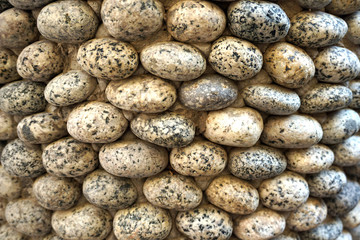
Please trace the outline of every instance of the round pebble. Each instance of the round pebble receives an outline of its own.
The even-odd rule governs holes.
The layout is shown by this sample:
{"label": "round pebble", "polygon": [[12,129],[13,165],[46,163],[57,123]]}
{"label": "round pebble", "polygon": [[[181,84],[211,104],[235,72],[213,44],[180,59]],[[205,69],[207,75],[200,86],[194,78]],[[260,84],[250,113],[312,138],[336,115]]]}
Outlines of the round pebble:
{"label": "round pebble", "polygon": [[45,174],[37,178],[33,184],[33,192],[36,199],[41,206],[47,209],[52,210],[65,210],[70,208],[74,206],[77,202],[81,195],[81,188],[78,182],[73,179],[69,178],[60,178],[49,174]]}
{"label": "round pebble", "polygon": [[360,81],[358,80],[351,80],[353,81],[349,81],[349,85],[348,88],[352,91],[352,95],[353,97],[350,104],[347,106],[354,109],[359,109],[360,107]]}
{"label": "round pebble", "polygon": [[334,145],[331,147],[334,153],[335,157],[335,159],[334,164],[340,166],[352,166],[357,164],[360,163],[360,136],[355,135],[345,140],[341,143]]}
{"label": "round pebble", "polygon": [[10,200],[15,199],[20,197],[22,189],[21,181],[18,177],[12,176],[6,171],[5,171],[4,167],[0,165],[0,179],[1,185],[0,194],[0,198],[6,199]]}
{"label": "round pebble", "polygon": [[120,209],[127,208],[135,202],[137,198],[137,192],[135,187],[133,183],[128,179],[124,178],[120,178],[112,175],[103,170],[98,169],[87,175],[83,182],[83,186],[82,187],[85,198],[91,203],[95,205],[104,209]]}
{"label": "round pebble", "polygon": [[356,11],[360,10],[360,1],[358,0],[333,0],[326,6],[325,10],[330,13],[336,15],[343,15],[350,14]]}
{"label": "round pebble", "polygon": [[309,189],[308,185],[306,181],[303,177],[298,174],[289,171],[285,171],[285,172],[273,178],[265,180],[261,183],[258,189],[261,201],[263,205],[271,209],[279,211],[292,211],[297,209],[301,205],[306,202],[309,196]]}
{"label": "round pebble", "polygon": [[0,130],[0,139],[1,141],[14,139],[15,138],[17,137],[17,133],[16,130],[17,124],[12,116],[0,110],[0,123],[1,121]]}
{"label": "round pebble", "polygon": [[346,36],[352,43],[356,44],[360,44],[360,30],[358,22],[360,21],[360,11],[357,11],[345,18],[346,22],[348,26],[348,30]]}
{"label": "round pebble", "polygon": [[7,83],[20,79],[20,77],[18,73],[16,68],[17,56],[15,53],[8,49],[2,48],[0,48],[0,60],[1,58],[0,65],[0,84],[4,84]]}
{"label": "round pebble", "polygon": [[340,219],[336,217],[337,218],[333,218],[329,216],[320,224],[320,225],[315,228],[312,229],[307,231],[299,232],[299,234],[302,240],[325,240],[323,239],[332,240],[336,240],[341,234],[343,229],[343,225]]}
{"label": "round pebble", "polygon": [[342,216],[341,215],[341,219],[343,223],[344,227],[349,228],[354,228],[360,225],[360,200],[355,207],[350,211]]}
{"label": "round pebble", "polygon": [[30,10],[42,7],[47,4],[54,1],[55,0],[33,0],[30,2],[26,0],[8,0],[9,3],[15,7],[19,9],[28,10]]}
{"label": "round pebble", "polygon": [[24,235],[19,232],[18,232],[12,227],[8,224],[4,224],[0,226],[0,239],[9,240],[26,240],[28,239],[26,235]]}

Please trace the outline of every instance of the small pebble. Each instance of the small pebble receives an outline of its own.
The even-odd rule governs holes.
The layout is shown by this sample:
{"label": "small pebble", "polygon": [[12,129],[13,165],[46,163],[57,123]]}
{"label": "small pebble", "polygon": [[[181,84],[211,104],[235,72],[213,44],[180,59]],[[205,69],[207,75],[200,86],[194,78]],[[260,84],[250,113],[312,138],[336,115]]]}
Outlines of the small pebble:
{"label": "small pebble", "polygon": [[331,146],[335,156],[335,159],[334,164],[340,166],[350,166],[357,165],[360,161],[360,136],[355,135],[345,140],[341,143],[334,145]]}
{"label": "small pebble", "polygon": [[333,218],[329,216],[320,224],[320,225],[315,228],[312,229],[307,231],[299,232],[299,234],[301,238],[301,240],[325,240],[323,239],[330,240],[336,240],[341,234],[343,229],[343,225],[340,219],[336,217],[337,218]]}

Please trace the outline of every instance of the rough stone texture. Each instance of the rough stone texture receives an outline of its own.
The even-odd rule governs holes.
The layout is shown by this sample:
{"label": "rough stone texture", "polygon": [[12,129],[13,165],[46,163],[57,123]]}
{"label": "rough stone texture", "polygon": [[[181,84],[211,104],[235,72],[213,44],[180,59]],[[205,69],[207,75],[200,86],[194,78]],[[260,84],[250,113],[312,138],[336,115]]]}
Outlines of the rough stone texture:
{"label": "rough stone texture", "polygon": [[298,46],[303,47],[308,47],[313,48],[320,47],[324,47],[336,44],[344,37],[348,29],[346,22],[340,18],[324,12],[317,11],[311,12],[304,11],[294,15],[291,19],[291,26],[286,39],[290,42]]}
{"label": "rough stone texture", "polygon": [[302,49],[296,46],[286,42],[280,42],[271,45],[267,48],[264,54],[264,68],[277,84],[281,85],[288,88],[298,88],[303,86],[307,84],[315,74],[315,66],[312,60],[308,54]]}
{"label": "rough stone texture", "polygon": [[0,47],[9,48],[20,48],[24,47],[37,40],[39,33],[36,24],[36,20],[32,17],[31,13],[15,8],[11,8],[0,13]]}
{"label": "rough stone texture", "polygon": [[347,106],[354,109],[359,109],[360,107],[360,81],[358,80],[351,80],[353,81],[349,81],[349,83],[348,88],[352,91],[352,95],[353,97],[350,104]]}
{"label": "rough stone texture", "polygon": [[253,213],[247,216],[236,218],[234,224],[234,234],[241,239],[245,240],[262,239],[269,239],[275,237],[279,235],[284,231],[286,223],[284,217],[276,212],[269,209],[264,208]]}
{"label": "rough stone texture", "polygon": [[84,239],[91,240],[104,239],[111,231],[112,218],[109,212],[103,209],[94,206],[88,203],[84,203],[68,210],[62,211],[57,211],[53,213],[51,221],[52,226],[57,235],[65,239]]}
{"label": "rough stone texture", "polygon": [[86,2],[78,0],[62,0],[47,5],[41,9],[37,19],[37,26],[41,35],[52,41],[62,43],[70,43],[74,44],[83,42],[94,37],[99,23],[98,18],[93,10]]}
{"label": "rough stone texture", "polygon": [[306,181],[302,176],[295,173],[289,171],[285,171],[285,172],[273,178],[263,181],[260,185],[258,189],[261,201],[263,205],[271,209],[279,211],[292,211],[296,210],[299,206],[306,202],[309,196],[309,189],[308,185]]}
{"label": "rough stone texture", "polygon": [[209,63],[214,70],[218,73],[224,76],[234,80],[245,80],[254,77],[261,70],[263,63],[263,57],[261,52],[258,47],[251,43],[245,40],[230,36],[225,36],[216,40],[212,45],[210,54],[208,58]]}
{"label": "rough stone texture", "polygon": [[329,216],[325,219],[325,221],[315,228],[312,229],[307,231],[302,232],[298,232],[302,240],[325,240],[323,239],[332,240],[336,240],[341,234],[343,229],[343,225],[340,219],[336,217],[337,218],[333,218]]}
{"label": "rough stone texture", "polygon": [[109,38],[101,38],[97,39],[91,39],[80,46],[77,56],[77,61],[83,70],[94,77],[107,79],[108,80],[119,80],[124,79],[132,75],[138,67],[139,59],[138,55],[134,47],[128,43]]}
{"label": "rough stone texture", "polygon": [[35,237],[39,237],[45,235],[51,231],[51,211],[47,210],[39,205],[35,199],[26,198],[24,199],[19,199],[8,203],[5,210],[5,216],[8,223],[12,227],[17,231],[24,234]]}
{"label": "rough stone texture", "polygon": [[152,75],[137,75],[121,81],[111,81],[106,88],[106,96],[110,103],[119,108],[130,111],[149,113],[157,113],[165,111],[171,107],[175,103],[177,95],[176,94],[176,88],[172,84]]}
{"label": "rough stone texture", "polygon": [[348,39],[354,44],[360,44],[360,27],[358,23],[359,23],[360,19],[360,11],[356,11],[358,12],[355,12],[349,16],[345,18],[346,22],[348,26],[348,30],[346,34],[347,39]]}
{"label": "rough stone texture", "polygon": [[116,176],[132,178],[141,178],[155,175],[163,170],[168,164],[168,154],[166,149],[139,139],[135,139],[133,140],[125,140],[112,143],[106,144],[100,149],[99,156],[101,166],[108,172]]}
{"label": "rough stone texture", "polygon": [[97,154],[92,148],[90,144],[83,143],[76,140],[71,137],[67,137],[54,142],[50,144],[45,147],[42,156],[43,164],[47,172],[48,172],[59,177],[77,177],[82,176],[93,171],[98,165],[98,159]]}
{"label": "rough stone texture", "polygon": [[15,120],[14,121],[14,117],[0,110],[0,123],[1,121],[0,130],[0,139],[1,141],[14,139],[15,138],[17,137],[17,133],[16,130],[17,124]]}
{"label": "rough stone texture", "polygon": [[45,174],[36,179],[33,185],[33,192],[39,204],[43,207],[50,210],[65,210],[70,208],[74,206],[77,202],[81,195],[81,188],[80,184],[71,178],[60,178],[49,174]]}
{"label": "rough stone texture", "polygon": [[112,142],[116,140],[123,135],[128,126],[128,122],[120,110],[114,106],[110,104],[102,102],[96,101],[86,102],[74,108],[71,112],[68,117],[67,125],[67,129],[70,135],[76,139],[83,142],[94,143],[107,143]]}
{"label": "rough stone texture", "polygon": [[331,113],[327,115],[327,119],[321,124],[323,131],[323,137],[321,142],[325,144],[335,144],[340,143],[347,139],[359,131],[360,127],[360,118],[358,113],[351,109],[342,109]]}
{"label": "rough stone texture", "polygon": [[286,221],[287,226],[292,230],[297,231],[306,231],[314,228],[324,221],[327,215],[327,207],[323,200],[315,198],[310,197],[306,202],[297,209],[295,211],[291,212]]}
{"label": "rough stone texture", "polygon": [[306,174],[317,173],[330,167],[334,161],[334,154],[328,146],[320,144],[316,144],[308,148],[298,149],[291,149],[286,152],[287,164],[288,162],[287,168],[293,171],[300,173]]}
{"label": "rough stone texture", "polygon": [[341,143],[334,145],[331,147],[335,155],[335,159],[334,163],[335,165],[344,166],[348,166],[357,165],[360,161],[360,136],[355,135],[345,140]]}
{"label": "rough stone texture", "polygon": [[259,202],[259,196],[257,190],[249,183],[245,181],[239,179],[231,175],[224,175],[215,178],[210,184],[206,191],[207,200],[214,205],[230,213],[235,214],[246,215],[251,213],[255,211],[258,206]]}
{"label": "rough stone texture", "polygon": [[3,48],[0,48],[0,84],[4,84],[20,79],[20,77],[16,69],[17,55],[12,52],[11,50]]}
{"label": "rough stone texture", "polygon": [[87,74],[83,71],[79,70],[71,70],[67,72],[59,75],[52,79],[46,86],[44,92],[45,99],[51,104],[55,106],[67,106],[84,101],[90,96],[95,89],[97,85],[96,79]]}
{"label": "rough stone texture", "polygon": [[66,124],[62,118],[51,113],[40,113],[24,117],[17,125],[17,133],[19,138],[26,143],[37,144],[50,143],[61,138],[62,137],[67,135]]}
{"label": "rough stone texture", "polygon": [[348,106],[351,102],[352,98],[352,93],[350,89],[342,85],[330,84],[318,83],[320,84],[315,84],[312,88],[305,92],[301,97],[301,102],[300,111],[304,113],[318,113],[334,111]]}
{"label": "rough stone texture", "polygon": [[44,110],[46,106],[46,101],[44,97],[44,91],[45,85],[42,83],[27,81],[23,81],[10,82],[4,86],[0,90],[0,109],[3,111],[12,115],[28,115],[34,113],[39,112]]}
{"label": "rough stone texture", "polygon": [[234,148],[230,151],[229,155],[229,159],[228,168],[233,175],[242,179],[249,180],[265,179],[274,177],[280,174],[285,170],[287,165],[286,158],[281,151],[273,148],[261,145],[248,148]]}
{"label": "rough stone texture", "polygon": [[166,210],[159,207],[154,206],[149,203],[138,203],[127,209],[120,210],[115,214],[113,224],[113,230],[115,235],[117,239],[138,239],[161,240],[166,238],[169,234],[171,230],[172,226],[172,221],[170,213]]}
{"label": "rough stone texture", "polygon": [[22,189],[21,181],[18,177],[12,176],[5,170],[3,166],[0,166],[0,179],[1,185],[0,194],[0,198],[11,200],[20,197]]}
{"label": "rough stone texture", "polygon": [[247,0],[243,1],[238,1],[230,5],[227,13],[229,21],[229,27],[232,33],[237,37],[256,42],[267,43],[276,42],[285,37],[289,31],[290,25],[290,20],[286,14],[279,5],[264,1]]}
{"label": "rough stone texture", "polygon": [[203,135],[212,142],[220,144],[229,146],[242,147],[250,147],[254,145],[259,139],[261,133],[263,129],[263,121],[261,115],[257,111],[250,108],[245,107],[241,108],[233,108],[229,107],[224,109],[216,111],[209,112],[206,121],[206,129]]}
{"label": "rough stone texture", "polygon": [[198,208],[197,209],[178,213],[175,220],[177,229],[182,233],[189,238],[193,240],[199,240],[211,238],[212,239],[224,240],[229,239],[232,233],[233,229],[233,223],[230,216],[225,212],[212,205],[208,204],[207,205],[203,205]]}
{"label": "rough stone texture", "polygon": [[20,233],[15,230],[8,224],[4,224],[0,226],[0,239],[13,240],[27,240],[28,238],[27,236]]}
{"label": "rough stone texture", "polygon": [[140,55],[141,62],[144,68],[152,74],[157,76],[163,78],[175,81],[187,81],[195,79],[201,76],[206,71],[206,59],[200,50],[188,44],[178,42],[170,41],[168,42],[159,42],[151,44],[143,48]]}
{"label": "rough stone texture", "polygon": [[170,33],[176,40],[184,42],[210,42],[216,40],[223,32],[226,26],[226,14],[216,5],[206,1],[201,1],[189,0],[187,1],[180,1],[171,6],[171,7],[167,12],[167,28]]}
{"label": "rough stone texture", "polygon": [[185,176],[191,176],[195,177],[202,176],[213,176],[217,175],[225,169],[227,162],[228,157],[225,149],[218,145],[209,141],[201,140],[194,140],[191,144],[185,147],[179,148],[172,148],[170,155],[170,163],[173,169],[179,173]]}
{"label": "rough stone texture", "polygon": [[345,15],[353,13],[359,10],[360,10],[360,1],[358,0],[332,0],[330,4],[326,6],[325,10],[330,13],[336,15]]}
{"label": "rough stone texture", "polygon": [[179,99],[182,104],[187,107],[194,110],[201,111],[212,111],[222,109],[227,107],[231,105],[237,99],[238,93],[238,89],[234,82],[220,75],[216,74],[206,74],[197,79],[192,81],[184,82],[181,86],[179,90]]}
{"label": "rough stone texture", "polygon": [[342,83],[351,80],[355,79],[360,72],[360,62],[356,54],[349,50],[348,49],[336,46],[326,47],[323,51],[322,50],[319,54],[314,60],[314,62],[316,69],[316,73],[315,75],[318,81],[333,83]]}
{"label": "rough stone texture", "polygon": [[280,148],[307,148],[318,143],[321,139],[323,135],[322,129],[320,124],[313,118],[306,115],[295,114],[287,116],[272,116],[268,118],[264,126],[264,130],[261,136],[261,141],[266,144],[273,147]]}
{"label": "rough stone texture", "polygon": [[310,191],[310,195],[314,197],[322,197],[320,198],[332,197],[339,193],[341,189],[347,181],[346,174],[339,168],[332,165],[329,169],[323,170],[321,172],[314,174],[310,174],[306,176],[306,180],[309,186]]}
{"label": "rough stone texture", "polygon": [[169,171],[165,171],[158,175],[147,178],[144,184],[143,188],[143,192],[148,201],[154,205],[160,207],[168,209],[174,209],[178,211],[187,211],[196,208],[200,203],[202,199],[203,194],[200,188],[196,184],[192,178],[183,176],[173,172]]}
{"label": "rough stone texture", "polygon": [[341,219],[343,223],[344,227],[349,228],[349,229],[354,228],[360,225],[360,200],[355,207],[350,211],[342,216],[341,215]]}
{"label": "rough stone texture", "polygon": [[103,170],[98,169],[86,176],[84,180],[82,188],[85,198],[91,203],[101,208],[106,209],[120,209],[127,208],[135,202],[137,198],[137,191],[133,183],[128,179],[124,178],[120,178],[112,175]]}
{"label": "rough stone texture", "polygon": [[8,0],[10,4],[19,9],[27,10],[30,10],[42,7],[49,3],[55,1],[53,0],[17,0]]}
{"label": "rough stone texture", "polygon": [[58,74],[63,70],[64,64],[64,58],[62,54],[60,46],[48,40],[42,40],[33,43],[24,48],[20,54],[17,60],[17,71],[20,76],[25,79],[35,81],[39,81],[44,82],[49,80]]}
{"label": "rough stone texture", "polygon": [[139,115],[132,120],[130,125],[133,133],[138,137],[144,140],[155,144],[160,146],[172,148],[177,147],[183,147],[189,144],[193,141],[195,134],[195,124],[191,120],[184,116],[173,112],[168,112],[161,114],[147,114],[149,115],[141,114]]}
{"label": "rough stone texture", "polygon": [[42,152],[39,146],[35,145],[31,147],[26,146],[20,139],[15,139],[7,144],[4,149],[1,155],[1,163],[4,168],[11,176],[24,177],[36,177],[40,175],[45,172],[42,162],[41,156]]}
{"label": "rough stone texture", "polygon": [[299,96],[294,91],[278,86],[274,84],[254,84],[246,87],[242,89],[241,94],[244,99],[245,103],[249,106],[272,115],[289,115],[295,113],[300,107],[301,102]]}

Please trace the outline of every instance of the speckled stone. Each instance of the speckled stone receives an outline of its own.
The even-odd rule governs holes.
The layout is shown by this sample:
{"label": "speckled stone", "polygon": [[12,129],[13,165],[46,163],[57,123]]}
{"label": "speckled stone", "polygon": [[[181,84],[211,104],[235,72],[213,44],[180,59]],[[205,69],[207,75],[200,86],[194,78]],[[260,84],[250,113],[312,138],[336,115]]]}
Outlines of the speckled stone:
{"label": "speckled stone", "polygon": [[281,85],[288,88],[298,88],[303,86],[307,84],[315,74],[315,66],[312,60],[308,54],[302,49],[289,43],[285,42],[280,42],[271,45],[267,48],[264,54],[264,68],[277,84]]}
{"label": "speckled stone", "polygon": [[357,11],[345,18],[346,22],[348,26],[348,30],[346,36],[353,44],[360,44],[360,28],[358,22],[359,24],[360,18],[360,11]]}
{"label": "speckled stone", "polygon": [[343,225],[340,219],[336,217],[337,218],[333,218],[329,216],[325,219],[325,221],[315,228],[312,229],[307,231],[299,232],[299,234],[302,240],[335,240],[340,236],[343,229]]}
{"label": "speckled stone", "polygon": [[83,143],[76,140],[70,137],[67,137],[54,142],[50,144],[45,147],[42,156],[43,164],[47,172],[48,172],[59,177],[77,177],[82,176],[88,173],[93,171],[98,165],[98,157],[96,152],[92,148],[90,144]]}
{"label": "speckled stone", "polygon": [[17,71],[20,76],[25,79],[35,81],[40,81],[44,82],[49,80],[55,76],[63,70],[64,64],[64,58],[62,54],[60,46],[48,40],[42,40],[33,43],[24,48],[20,54],[17,60]]}
{"label": "speckled stone", "polygon": [[292,230],[297,231],[306,231],[314,228],[324,221],[327,215],[327,207],[323,200],[315,198],[310,197],[306,202],[297,209],[295,211],[291,212],[286,221],[286,225]]}
{"label": "speckled stone", "polygon": [[45,172],[42,162],[41,156],[42,152],[39,146],[35,145],[31,147],[26,146],[20,139],[15,139],[7,144],[4,149],[1,155],[1,163],[4,168],[10,175],[20,177],[36,177],[40,175]]}
{"label": "speckled stone", "polygon": [[11,48],[20,48],[24,47],[37,40],[39,34],[36,25],[36,21],[33,17],[30,12],[27,12],[16,8],[12,8],[2,12],[0,15],[0,47]]}
{"label": "speckled stone", "polygon": [[256,84],[270,84],[273,82],[271,78],[267,72],[263,69],[261,69],[260,72],[253,77],[249,79],[236,82],[240,91],[246,87]]}
{"label": "speckled stone", "polygon": [[245,215],[249,214],[255,211],[259,204],[259,196],[257,190],[249,183],[231,175],[224,175],[215,178],[208,187],[205,192],[207,197],[207,200],[214,205],[230,213],[236,214]]}
{"label": "speckled stone", "polygon": [[124,178],[120,178],[112,175],[103,170],[96,170],[85,177],[82,188],[85,198],[91,203],[99,207],[106,209],[120,209],[127,208],[135,202],[137,198],[137,191],[133,183],[128,179]]}
{"label": "speckled stone", "polygon": [[307,115],[295,114],[287,116],[272,116],[268,118],[264,126],[264,130],[261,136],[261,141],[266,144],[273,147],[280,148],[306,148],[316,144],[320,141],[323,135],[322,129],[320,124],[313,118]]}
{"label": "speckled stone", "polygon": [[233,3],[229,6],[227,14],[229,21],[229,28],[234,35],[240,38],[256,42],[267,43],[276,42],[285,37],[287,34],[290,27],[290,20],[286,14],[279,5],[264,1],[246,0],[244,1],[238,1]]}
{"label": "speckled stone", "polygon": [[144,140],[155,144],[160,146],[172,148],[179,147],[183,147],[189,144],[193,141],[195,134],[195,126],[193,122],[185,116],[172,112],[168,112],[161,114],[141,114],[136,117],[132,120],[130,125],[133,133],[138,137]]}
{"label": "speckled stone", "polygon": [[230,36],[225,36],[216,40],[212,45],[210,54],[208,58],[209,63],[214,70],[218,73],[224,76],[234,80],[245,80],[254,77],[261,70],[263,63],[263,57],[261,52],[258,47],[251,43],[245,40]]}
{"label": "speckled stone", "polygon": [[307,183],[305,179],[300,175],[290,171],[285,171],[285,172],[273,178],[263,181],[260,185],[258,189],[261,201],[263,205],[271,209],[279,211],[292,211],[296,210],[299,206],[306,202],[309,196],[309,188]]}
{"label": "speckled stone", "polygon": [[338,238],[335,239],[337,240],[353,240],[352,236],[351,236],[350,232],[344,229],[341,234]]}
{"label": "speckled stone", "polygon": [[207,1],[188,0],[184,1],[178,1],[173,5],[170,8],[167,12],[167,17],[166,21],[168,30],[175,39],[182,42],[210,42],[216,40],[223,32],[226,26],[226,15],[218,6],[213,3]]}
{"label": "speckled stone", "polygon": [[0,226],[0,239],[9,240],[27,240],[28,238],[27,236],[22,234],[18,232],[8,224],[4,224]]}
{"label": "speckled stone", "polygon": [[165,148],[137,139],[133,140],[125,140],[112,143],[106,144],[100,149],[99,156],[101,166],[108,172],[116,176],[132,178],[141,178],[155,175],[163,170],[168,164],[168,154]]}
{"label": "speckled stone", "polygon": [[42,240],[64,240],[64,239],[58,236],[54,233],[52,233],[48,235],[43,238]]}
{"label": "speckled stone", "polygon": [[238,89],[236,85],[230,80],[220,75],[216,74],[206,74],[195,80],[183,83],[179,90],[179,99],[182,104],[187,107],[194,110],[201,111],[212,111],[222,109],[227,107],[231,105],[237,99],[238,93]]}
{"label": "speckled stone", "polygon": [[106,96],[112,105],[125,110],[137,112],[152,113],[157,113],[165,111],[171,107],[175,102],[177,97],[176,92],[176,88],[170,83],[158,77],[150,75],[137,75],[121,81],[112,81],[107,85],[106,92]]}
{"label": "speckled stone", "polygon": [[4,84],[16,80],[20,79],[20,77],[16,69],[17,55],[12,52],[11,50],[3,48],[0,48],[0,84]]}
{"label": "speckled stone", "polygon": [[154,205],[160,207],[168,209],[174,209],[178,211],[187,211],[196,208],[200,203],[202,199],[203,194],[200,188],[196,184],[192,178],[183,176],[170,171],[166,171],[155,176],[147,178],[144,184],[143,188],[143,192],[148,201]]}
{"label": "speckled stone", "polygon": [[46,86],[44,92],[45,99],[51,104],[55,106],[68,106],[77,103],[81,102],[87,99],[95,89],[97,85],[96,79],[87,74],[83,71],[79,70],[71,70],[59,75],[52,79]]}
{"label": "speckled stone", "polygon": [[201,76],[206,69],[206,59],[200,50],[188,44],[172,41],[167,42],[159,42],[148,45],[140,52],[140,59],[144,68],[152,74],[162,78],[169,79],[175,81],[187,81],[195,79]]}
{"label": "speckled stone", "polygon": [[49,3],[55,1],[53,0],[30,0],[32,1],[26,0],[8,0],[10,4],[19,9],[27,10],[30,10],[42,7]]}
{"label": "speckled stone", "polygon": [[334,145],[331,147],[335,155],[335,159],[334,163],[335,165],[344,166],[351,166],[360,163],[360,136],[352,136],[341,143]]}
{"label": "speckled stone", "polygon": [[73,240],[80,239],[94,240],[103,239],[111,232],[112,217],[108,211],[101,209],[90,204],[86,203],[64,211],[57,211],[53,213],[51,221],[52,228],[53,228],[57,235],[65,239]]}
{"label": "speckled stone", "polygon": [[356,206],[360,199],[360,185],[359,183],[355,181],[347,180],[346,184],[342,187],[339,193],[338,193],[334,196],[333,197],[324,199],[325,202],[328,208],[328,213],[332,216],[340,216],[344,215],[352,210]]}
{"label": "speckled stone", "polygon": [[301,240],[299,235],[295,232],[293,232],[287,229],[285,229],[283,233],[277,236],[278,237],[271,238],[271,240]]}
{"label": "speckled stone", "polygon": [[322,124],[323,133],[323,137],[321,142],[325,144],[335,144],[343,142],[346,139],[350,137],[360,130],[360,118],[358,113],[351,109],[342,109],[328,114],[327,119]]}
{"label": "speckled stone", "polygon": [[304,113],[318,113],[334,111],[343,108],[347,106],[351,103],[352,97],[352,93],[350,89],[346,87],[341,85],[320,83],[321,84],[316,84],[310,89],[304,93],[301,97],[301,102],[300,111]]}
{"label": "speckled stone", "polygon": [[45,86],[43,83],[40,83],[28,81],[15,81],[7,84],[0,88],[0,109],[5,112],[14,115],[14,114],[21,115],[26,115],[42,111],[46,108],[46,101],[43,93]]}
{"label": "speckled stone", "polygon": [[140,203],[126,209],[120,210],[115,214],[113,224],[113,230],[115,235],[117,239],[137,239],[160,240],[165,239],[169,234],[171,230],[172,226],[172,221],[170,213],[166,210],[159,207],[154,206],[149,203]]}
{"label": "speckled stone", "polygon": [[67,129],[70,135],[76,139],[83,142],[92,143],[108,143],[114,141],[123,135],[128,126],[128,122],[120,110],[114,106],[110,104],[102,102],[97,101],[93,101],[84,103],[74,108],[71,112],[68,117],[67,125]]}
{"label": "speckled stone", "polygon": [[101,9],[101,17],[105,26],[114,38],[124,41],[139,41],[147,38],[161,29],[163,22],[164,14],[164,8],[161,2],[157,0],[134,0],[126,1],[104,0]]}
{"label": "speckled stone", "polygon": [[340,47],[336,46],[332,46],[326,48],[320,52],[318,56],[314,59],[314,63],[316,68],[316,73],[315,75],[318,81],[333,83],[342,83],[351,80],[355,79],[360,72],[360,62],[358,58],[355,53],[345,48]]}
{"label": "speckled stone", "polygon": [[0,165],[0,179],[1,185],[0,194],[0,198],[2,198],[10,200],[18,198],[21,194],[22,186],[19,178],[14,176],[12,176],[6,171],[5,171],[4,167]]}
{"label": "speckled stone", "polygon": [[287,168],[293,171],[300,173],[306,174],[317,173],[330,167],[334,161],[334,154],[330,148],[325,145],[320,144],[316,144],[308,148],[298,149],[291,149],[286,152],[287,164],[288,162]]}
{"label": "speckled stone", "polygon": [[316,11],[312,12],[304,11],[299,13],[298,13],[291,18],[291,26],[286,39],[290,42],[298,46],[303,47],[312,47],[310,48],[323,47],[333,45],[339,42],[345,35],[348,29],[346,22],[342,19],[333,15],[324,12]]}
{"label": "speckled stone", "polygon": [[345,15],[353,13],[359,10],[360,10],[360,1],[358,0],[332,0],[330,4],[326,6],[325,11],[335,15]]}
{"label": "speckled stone", "polygon": [[139,62],[139,58],[134,47],[128,43],[109,38],[100,38],[98,39],[93,39],[86,42],[80,46],[77,56],[77,61],[83,70],[94,77],[107,79],[108,80],[119,80],[124,79],[132,75],[136,71]]}
{"label": "speckled stone", "polygon": [[325,197],[332,197],[339,193],[341,189],[347,181],[346,174],[339,168],[332,165],[329,169],[323,170],[320,172],[315,174],[311,174],[306,176],[306,180],[308,184],[311,196],[324,198]]}
{"label": "speckled stone", "polygon": [[224,109],[216,111],[211,111],[208,115],[206,121],[206,129],[203,135],[212,142],[224,145],[238,147],[250,147],[254,145],[259,140],[261,133],[263,129],[263,121],[261,115],[256,110],[249,108],[245,107],[241,108],[233,108],[229,107]]}
{"label": "speckled stone", "polygon": [[10,115],[0,110],[0,123],[1,121],[0,128],[0,141],[9,140],[13,139],[17,137],[17,133],[16,130],[17,124],[13,117],[13,116]]}
{"label": "speckled stone", "polygon": [[51,113],[43,112],[45,113],[39,113],[32,115],[26,116],[18,123],[17,128],[17,133],[19,138],[23,141],[27,143],[34,144],[38,144],[49,143],[59,139],[62,137],[67,135],[66,124],[64,120],[58,116]]}
{"label": "speckled stone", "polygon": [[246,240],[255,240],[253,239],[265,240],[280,235],[284,231],[286,223],[284,217],[276,212],[269,209],[264,208],[244,217],[240,217],[235,219],[234,226],[234,231],[235,235],[241,239]]}
{"label": "speckled stone", "polygon": [[313,10],[320,10],[322,9],[332,1],[330,0],[296,0],[297,2],[301,7]]}
{"label": "speckled stone", "polygon": [[241,94],[245,102],[248,106],[253,107],[261,111],[274,115],[287,115],[295,113],[300,107],[300,99],[298,95],[294,91],[278,86],[274,84],[254,84],[246,87],[242,89]]}
{"label": "speckled stone", "polygon": [[360,225],[360,200],[355,207],[350,211],[342,216],[341,215],[341,219],[343,223],[344,227],[349,228],[354,228]]}
{"label": "speckled stone", "polygon": [[[360,107],[360,80],[351,80],[353,81],[349,81],[348,88],[352,91],[352,95],[353,97],[350,104],[347,106],[354,109],[359,109]],[[360,19],[359,20],[360,22]]]}
{"label": "speckled stone", "polygon": [[215,239],[220,240],[224,240],[229,239],[232,234],[233,228],[233,223],[230,216],[225,212],[212,205],[208,204],[207,205],[203,205],[193,210],[182,212],[178,212],[175,220],[177,229],[183,234],[192,240]]}
{"label": "speckled stone", "polygon": [[52,41],[62,43],[70,43],[74,44],[83,42],[91,38],[95,35],[99,22],[98,18],[93,10],[86,2],[77,0],[76,1],[70,0],[62,0],[47,5],[41,9],[37,19],[37,26],[41,35]]}
{"label": "speckled stone", "polygon": [[15,230],[19,232],[30,236],[37,237],[43,236],[51,231],[51,211],[47,210],[39,205],[35,199],[27,198],[23,199],[19,199],[8,203],[5,210],[5,216],[7,221],[11,227],[15,228]]}
{"label": "speckled stone", "polygon": [[233,175],[242,179],[249,180],[265,179],[269,178],[274,177],[282,173],[286,168],[287,163],[285,157],[282,152],[276,149],[261,145],[248,148],[234,148],[230,151],[229,156],[229,161],[228,168]]}
{"label": "speckled stone", "polygon": [[77,202],[81,195],[81,188],[78,182],[71,178],[60,178],[49,174],[45,174],[37,178],[33,184],[33,192],[39,204],[43,207],[50,210],[65,210],[70,208],[74,206]]}
{"label": "speckled stone", "polygon": [[191,144],[185,147],[179,148],[172,148],[170,155],[170,163],[172,168],[176,171],[182,175],[187,176],[199,177],[200,176],[213,176],[217,175],[225,169],[227,162],[228,158],[225,149],[218,145],[209,141],[201,140],[194,140]]}

